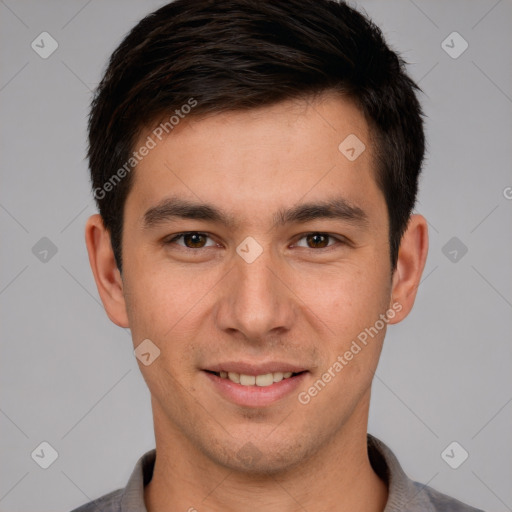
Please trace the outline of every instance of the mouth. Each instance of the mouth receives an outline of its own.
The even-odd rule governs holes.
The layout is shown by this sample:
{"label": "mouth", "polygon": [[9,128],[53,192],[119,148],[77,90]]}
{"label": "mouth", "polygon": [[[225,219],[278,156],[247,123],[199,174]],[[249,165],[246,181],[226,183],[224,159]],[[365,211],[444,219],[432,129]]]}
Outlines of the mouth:
{"label": "mouth", "polygon": [[221,371],[217,372],[208,370],[204,370],[207,372],[213,374],[222,379],[227,379],[236,384],[239,384],[243,386],[250,386],[267,387],[280,382],[286,379],[289,379],[306,372],[305,371],[295,372],[288,371],[284,372],[279,371],[277,372],[272,372],[256,375],[249,375],[244,373]]}
{"label": "mouth", "polygon": [[221,364],[202,370],[215,393],[219,395],[224,399],[239,406],[254,408],[266,407],[284,398],[293,396],[304,382],[309,371],[301,367],[278,362],[259,365],[235,362]]}

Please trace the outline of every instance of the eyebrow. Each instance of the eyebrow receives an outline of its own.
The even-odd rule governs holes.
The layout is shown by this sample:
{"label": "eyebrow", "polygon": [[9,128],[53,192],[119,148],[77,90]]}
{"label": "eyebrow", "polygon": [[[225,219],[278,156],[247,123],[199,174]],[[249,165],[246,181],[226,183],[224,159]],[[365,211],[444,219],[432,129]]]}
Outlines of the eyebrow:
{"label": "eyebrow", "polygon": [[[221,210],[210,204],[196,202],[177,197],[168,197],[146,211],[143,217],[143,223],[144,229],[151,229],[161,224],[177,218],[184,219],[203,220],[221,224],[231,229],[236,229],[240,224],[236,217]],[[336,197],[326,201],[303,203],[290,208],[281,208],[273,216],[274,227],[281,226],[292,223],[304,223],[315,220],[327,218],[332,219],[340,219],[361,227],[366,227],[369,223],[368,215],[359,207],[351,203],[343,197]]]}

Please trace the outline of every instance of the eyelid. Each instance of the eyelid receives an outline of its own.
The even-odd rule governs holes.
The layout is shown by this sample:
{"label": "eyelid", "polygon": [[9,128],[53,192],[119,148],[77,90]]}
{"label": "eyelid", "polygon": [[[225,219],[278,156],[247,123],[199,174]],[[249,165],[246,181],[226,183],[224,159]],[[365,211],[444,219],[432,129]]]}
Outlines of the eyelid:
{"label": "eyelid", "polygon": [[332,248],[337,245],[348,245],[348,240],[344,237],[340,235],[334,235],[327,232],[317,231],[311,231],[298,235],[297,240],[294,245],[299,241],[308,236],[313,235],[322,235],[327,237],[336,241],[338,243],[331,244],[323,248],[316,248],[318,249],[308,247],[300,246],[307,249],[311,249],[311,250],[319,252],[322,250],[328,250]]}
{"label": "eyelid", "polygon": [[[209,233],[200,231],[187,231],[172,235],[164,239],[164,245],[173,244],[178,245],[186,250],[195,251],[209,247],[213,247],[216,243]],[[317,231],[309,231],[296,236],[296,241],[293,245],[297,245],[297,242],[311,235],[324,235],[331,239],[336,240],[337,244],[335,243],[322,248],[313,248],[300,246],[318,252],[329,249],[336,245],[348,245],[348,240],[344,237],[340,235],[334,235],[327,232]],[[213,241],[213,244],[198,248],[194,248],[186,247],[185,245],[177,244],[176,241],[187,235],[194,235],[192,234],[201,235]]]}
{"label": "eyelid", "polygon": [[179,246],[186,250],[196,251],[200,249],[203,249],[207,247],[211,247],[216,244],[198,248],[192,248],[176,243],[176,240],[180,239],[187,235],[201,235],[213,241],[212,236],[208,233],[200,231],[188,231],[175,234],[170,237],[166,237],[163,241],[164,245],[174,244]]}

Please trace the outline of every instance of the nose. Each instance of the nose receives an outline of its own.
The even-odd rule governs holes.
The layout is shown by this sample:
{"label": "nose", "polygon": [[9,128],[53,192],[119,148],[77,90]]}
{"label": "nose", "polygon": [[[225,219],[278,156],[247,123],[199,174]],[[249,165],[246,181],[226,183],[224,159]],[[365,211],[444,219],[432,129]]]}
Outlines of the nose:
{"label": "nose", "polygon": [[262,253],[256,260],[249,263],[237,255],[234,262],[234,268],[226,277],[226,282],[216,309],[217,326],[224,331],[232,335],[236,335],[250,343],[260,343],[276,336],[281,336],[291,329],[297,313],[295,297],[286,278],[283,264],[270,250],[265,248]]}

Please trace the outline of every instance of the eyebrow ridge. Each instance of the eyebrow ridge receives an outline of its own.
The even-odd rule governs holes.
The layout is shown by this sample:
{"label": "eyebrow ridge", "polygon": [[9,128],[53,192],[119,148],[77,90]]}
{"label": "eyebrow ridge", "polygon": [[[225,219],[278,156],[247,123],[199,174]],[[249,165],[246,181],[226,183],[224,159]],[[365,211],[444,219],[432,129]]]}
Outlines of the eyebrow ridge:
{"label": "eyebrow ridge", "polygon": [[148,209],[145,213],[143,219],[144,228],[150,228],[176,217],[187,219],[207,220],[224,224],[230,227],[234,227],[237,223],[233,216],[223,213],[214,206],[206,204],[194,202],[176,197],[171,197],[163,200],[155,206]]}
{"label": "eyebrow ridge", "polygon": [[364,225],[368,225],[369,220],[367,214],[360,208],[352,204],[342,197],[338,197],[323,202],[307,203],[300,204],[289,209],[280,209],[274,216],[274,225],[284,225],[288,223],[303,223],[314,220],[324,218],[335,218],[345,220],[355,224]]}
{"label": "eyebrow ridge", "polygon": [[[343,198],[339,197],[325,201],[305,203],[297,205],[291,208],[282,208],[275,213],[273,217],[274,227],[280,226],[290,223],[305,223],[313,220],[325,218],[338,218],[359,225],[364,226],[368,224],[368,216],[362,209]],[[146,229],[152,228],[173,218],[178,218],[210,221],[222,224],[233,229],[240,225],[239,221],[232,215],[228,214],[209,204],[194,202],[176,197],[169,197],[147,210],[143,217],[143,224]]]}

